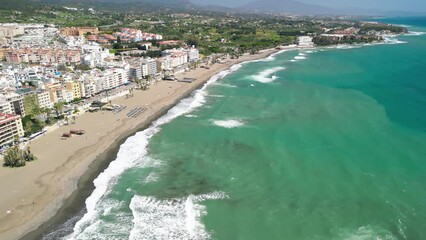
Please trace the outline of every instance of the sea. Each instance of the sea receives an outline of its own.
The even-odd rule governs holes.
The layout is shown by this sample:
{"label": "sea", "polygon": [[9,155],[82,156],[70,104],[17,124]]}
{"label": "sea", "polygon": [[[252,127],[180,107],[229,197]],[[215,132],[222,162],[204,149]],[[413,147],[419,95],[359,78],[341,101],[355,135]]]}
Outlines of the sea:
{"label": "sea", "polygon": [[[228,239],[232,240],[285,239],[295,240],[382,239],[426,239],[426,17],[379,19],[375,20],[407,26],[410,32],[403,36],[388,36],[384,43],[284,51],[264,59],[239,64],[212,77],[205,86],[183,100],[148,128],[128,138],[121,146],[115,159],[94,181],[95,189],[86,200],[84,213],[72,224],[65,224],[69,229],[64,239]],[[43,239],[56,239],[54,232],[45,235]]]}

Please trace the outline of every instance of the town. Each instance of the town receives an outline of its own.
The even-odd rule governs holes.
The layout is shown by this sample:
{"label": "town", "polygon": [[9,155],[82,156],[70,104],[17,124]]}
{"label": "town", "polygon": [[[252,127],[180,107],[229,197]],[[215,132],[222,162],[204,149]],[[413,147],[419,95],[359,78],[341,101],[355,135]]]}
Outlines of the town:
{"label": "town", "polygon": [[[355,22],[338,19],[309,19],[293,17],[222,15],[209,13],[193,15],[182,13],[151,15],[141,20],[134,14],[125,15],[114,13],[124,18],[126,23],[116,20],[106,27],[57,25],[58,21],[48,23],[0,23],[0,106],[0,118],[1,122],[0,147],[3,151],[12,145],[30,140],[44,133],[52,126],[66,125],[78,115],[87,111],[108,110],[113,111],[119,107],[110,102],[117,96],[130,96],[132,91],[136,89],[146,90],[151,85],[163,80],[191,82],[195,79],[177,79],[174,75],[196,68],[206,68],[220,59],[237,58],[246,54],[255,54],[264,49],[291,46],[309,47],[339,44],[350,44],[382,41],[385,34],[404,33],[404,28],[384,24]],[[55,10],[71,15],[79,15],[78,11],[64,7]],[[88,8],[89,14],[105,14]],[[20,22],[18,13],[16,20]]]}

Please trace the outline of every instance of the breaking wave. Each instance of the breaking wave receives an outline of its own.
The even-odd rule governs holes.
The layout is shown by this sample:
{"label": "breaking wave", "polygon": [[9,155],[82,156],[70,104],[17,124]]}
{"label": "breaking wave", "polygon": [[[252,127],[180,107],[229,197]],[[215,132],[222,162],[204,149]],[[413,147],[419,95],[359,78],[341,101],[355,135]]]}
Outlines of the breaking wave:
{"label": "breaking wave", "polygon": [[210,235],[206,230],[204,226],[201,222],[201,219],[206,213],[205,207],[199,203],[208,200],[224,199],[229,197],[225,193],[219,192],[199,195],[191,195],[184,198],[160,199],[150,196],[141,196],[135,195],[131,200],[130,206],[133,216],[133,227],[130,233],[129,239],[133,240],[140,239],[209,239]]}
{"label": "breaking wave", "polygon": [[272,75],[276,72],[286,69],[283,67],[273,67],[275,68],[268,69],[261,72],[256,75],[253,75],[252,78],[256,81],[263,83],[268,83],[273,81],[278,77],[274,76],[270,76]]}
{"label": "breaking wave", "polygon": [[230,119],[228,120],[213,120],[213,123],[214,125],[226,128],[234,128],[239,127],[244,125],[244,123],[242,121],[234,119]]}

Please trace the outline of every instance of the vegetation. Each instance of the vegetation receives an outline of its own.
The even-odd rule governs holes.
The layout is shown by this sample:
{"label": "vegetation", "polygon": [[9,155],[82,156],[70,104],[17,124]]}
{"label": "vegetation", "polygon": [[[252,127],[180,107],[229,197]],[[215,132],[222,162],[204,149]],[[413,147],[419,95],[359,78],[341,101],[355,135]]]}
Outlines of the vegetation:
{"label": "vegetation", "polygon": [[313,42],[317,45],[320,46],[324,46],[342,44],[348,44],[367,43],[371,43],[377,41],[382,40],[381,37],[375,36],[376,35],[372,35],[370,36],[364,36],[360,37],[356,36],[345,36],[340,38],[336,37],[328,36],[318,36],[313,38]]}
{"label": "vegetation", "polygon": [[53,107],[56,113],[58,119],[59,119],[61,114],[62,114],[62,111],[65,105],[65,102],[57,102],[56,104],[55,102]]}
{"label": "vegetation", "polygon": [[38,102],[37,95],[35,94],[29,94],[31,95],[26,95],[23,100],[24,108],[27,115],[38,115],[40,112],[40,108]]}
{"label": "vegetation", "polygon": [[27,137],[34,133],[41,132],[46,125],[46,121],[43,121],[34,117],[33,115],[28,115],[23,118],[22,119],[23,127],[25,132],[25,136],[27,136]]}
{"label": "vegetation", "polygon": [[407,31],[407,29],[403,27],[392,25],[387,24],[369,23],[365,23],[360,26],[360,33],[364,34],[369,32],[372,31],[387,31],[389,32],[399,34],[408,32]]}
{"label": "vegetation", "polygon": [[25,150],[21,150],[18,145],[16,145],[7,149],[4,155],[4,162],[3,166],[8,167],[21,167],[26,165],[26,162],[36,160],[36,158],[31,152],[29,147]]}

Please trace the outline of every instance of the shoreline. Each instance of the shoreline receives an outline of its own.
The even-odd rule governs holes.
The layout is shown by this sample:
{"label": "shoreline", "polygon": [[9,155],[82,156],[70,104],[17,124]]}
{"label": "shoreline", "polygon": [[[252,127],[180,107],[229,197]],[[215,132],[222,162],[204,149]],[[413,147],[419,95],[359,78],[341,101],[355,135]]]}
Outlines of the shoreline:
{"label": "shoreline", "polygon": [[[111,112],[86,113],[79,117],[76,124],[57,129],[33,141],[30,145],[34,154],[40,158],[23,168],[15,169],[4,168],[0,169],[0,190],[4,193],[0,200],[2,204],[0,208],[0,239],[33,239],[39,237],[48,230],[52,230],[51,226],[57,227],[71,217],[75,216],[80,210],[85,208],[84,202],[94,189],[93,180],[114,161],[120,146],[127,138],[150,126],[152,122],[162,116],[183,99],[188,97],[196,90],[202,87],[213,76],[232,67],[233,65],[265,58],[281,51],[277,49],[269,49],[254,55],[245,55],[237,59],[228,59],[226,63],[217,63],[211,66],[209,70],[200,68],[178,75],[182,77],[197,77],[196,81],[192,83],[183,83],[162,81],[145,91],[135,91],[135,98],[126,99],[122,98],[113,101],[135,106],[144,103],[148,106],[147,111],[137,118],[127,119],[121,119],[125,112],[113,117]],[[86,127],[86,131],[91,130],[90,125],[97,129],[97,134],[89,133],[85,136],[76,136],[68,140],[60,140],[59,134],[69,128],[79,128]],[[23,183],[19,186],[10,186],[4,180]],[[47,154],[45,148],[52,149]],[[111,131],[113,125],[117,126]],[[105,120],[105,125],[100,126]],[[147,99],[151,100],[146,103]]]}

